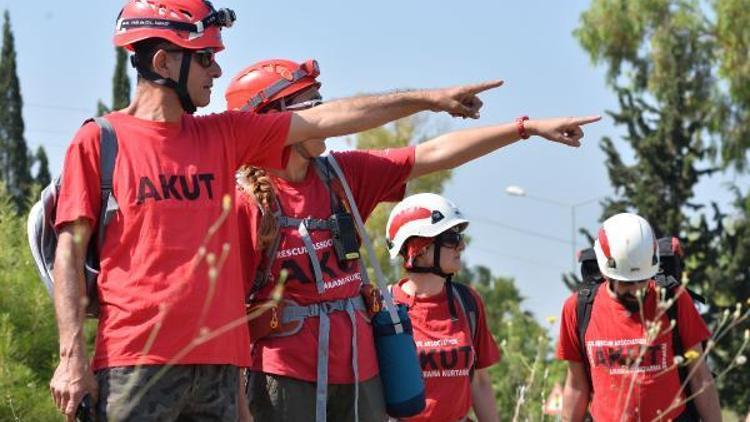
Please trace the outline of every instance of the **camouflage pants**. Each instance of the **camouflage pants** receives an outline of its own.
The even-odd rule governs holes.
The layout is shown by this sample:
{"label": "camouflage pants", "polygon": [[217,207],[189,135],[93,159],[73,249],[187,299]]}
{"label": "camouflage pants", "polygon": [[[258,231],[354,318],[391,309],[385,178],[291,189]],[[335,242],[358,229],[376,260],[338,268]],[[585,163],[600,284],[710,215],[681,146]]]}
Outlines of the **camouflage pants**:
{"label": "camouflage pants", "polygon": [[[255,420],[264,422],[309,421],[315,421],[316,387],[315,382],[308,382],[287,377],[250,371],[247,392],[250,410]],[[380,378],[377,376],[366,381],[359,383],[359,422],[382,422],[386,420],[384,397]],[[354,421],[354,384],[328,384],[327,417],[328,421],[343,422]]]}
{"label": "camouflage pants", "polygon": [[237,398],[240,371],[237,367],[228,365],[177,365],[170,367],[159,365],[136,366],[106,368],[96,373],[99,389],[99,400],[97,404],[97,421],[177,421],[181,422],[196,421],[236,421],[238,417]]}

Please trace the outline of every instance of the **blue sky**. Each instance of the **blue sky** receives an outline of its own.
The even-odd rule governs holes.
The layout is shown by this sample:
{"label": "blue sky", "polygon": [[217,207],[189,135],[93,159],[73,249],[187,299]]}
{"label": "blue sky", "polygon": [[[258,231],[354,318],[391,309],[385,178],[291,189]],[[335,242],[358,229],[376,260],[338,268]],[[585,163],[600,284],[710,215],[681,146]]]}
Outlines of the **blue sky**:
{"label": "blue sky", "polygon": [[[594,66],[571,35],[589,1],[503,0],[428,1],[424,0],[364,2],[343,1],[305,2],[214,0],[215,6],[235,8],[239,20],[224,34],[227,49],[217,57],[225,72],[215,85],[211,106],[199,112],[221,111],[224,107],[223,93],[231,76],[249,64],[265,58],[317,59],[321,66],[324,97],[329,98],[401,88],[439,87],[499,78],[505,80],[505,86],[482,96],[485,105],[480,121],[459,121],[440,114],[430,118],[435,132],[510,121],[523,113],[534,117],[597,114],[616,107],[616,97],[604,84],[604,68]],[[617,138],[621,132],[607,116],[602,122],[587,127],[583,148],[573,149],[532,138],[457,169],[445,192],[474,221],[468,231],[473,240],[465,256],[470,264],[485,264],[496,273],[513,277],[526,298],[525,306],[540,318],[558,314],[567,293],[559,275],[571,268],[571,208],[504,194],[506,185],[520,185],[529,193],[570,205],[612,193],[598,144],[602,136]],[[18,53],[18,67],[25,107],[26,138],[31,148],[42,144],[49,153],[53,175],[59,173],[66,145],[82,121],[93,114],[98,98],[110,103],[114,53],[111,37],[121,0],[32,1],[0,0],[0,6],[9,10]],[[596,202],[576,208],[577,227],[597,228],[601,208]],[[719,187],[722,179],[715,179],[698,187],[698,201],[726,200],[727,196]],[[347,147],[343,140],[330,140],[329,145],[337,149]],[[579,248],[586,239],[577,238]]]}

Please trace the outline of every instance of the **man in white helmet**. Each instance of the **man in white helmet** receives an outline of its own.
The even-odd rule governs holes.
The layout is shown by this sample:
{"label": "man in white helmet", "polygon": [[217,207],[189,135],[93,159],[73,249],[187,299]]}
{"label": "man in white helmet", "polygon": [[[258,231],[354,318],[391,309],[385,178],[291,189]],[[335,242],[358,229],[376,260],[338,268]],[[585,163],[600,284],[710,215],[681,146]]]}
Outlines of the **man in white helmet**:
{"label": "man in white helmet", "polygon": [[[600,229],[594,245],[597,263],[603,282],[584,292],[571,295],[563,307],[557,357],[569,363],[563,402],[563,421],[583,421],[588,410],[595,421],[698,421],[721,421],[720,406],[713,378],[702,356],[702,342],[710,338],[710,333],[684,288],[680,287],[674,292],[674,303],[664,300],[664,293],[654,281],[660,266],[658,244],[650,224],[640,216],[630,213],[620,213],[606,220]],[[686,405],[687,398],[678,373],[678,365],[687,365],[688,381],[695,405],[689,409]],[[685,356],[674,356],[673,330],[678,330]],[[591,310],[585,316],[577,303],[583,297],[590,297]],[[676,320],[670,322],[665,310],[669,305],[677,307]],[[586,320],[581,331],[580,320]]]}

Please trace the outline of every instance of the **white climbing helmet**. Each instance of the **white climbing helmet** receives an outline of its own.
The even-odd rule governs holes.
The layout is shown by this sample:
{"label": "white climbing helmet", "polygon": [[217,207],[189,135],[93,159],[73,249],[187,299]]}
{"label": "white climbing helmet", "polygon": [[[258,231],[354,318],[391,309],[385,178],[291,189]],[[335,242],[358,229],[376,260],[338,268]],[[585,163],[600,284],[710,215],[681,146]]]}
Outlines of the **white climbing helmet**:
{"label": "white climbing helmet", "polygon": [[396,205],[390,214],[386,228],[386,237],[390,255],[393,260],[397,257],[407,239],[413,236],[424,237],[434,237],[458,225],[462,231],[468,226],[468,221],[463,216],[458,208],[450,201],[439,195],[431,193],[420,193],[408,197]]}
{"label": "white climbing helmet", "polygon": [[632,213],[621,213],[608,218],[599,230],[597,238],[594,244],[594,248],[599,269],[603,276],[613,280],[634,282],[650,279],[659,271],[659,256],[658,245],[651,226],[644,218]]}

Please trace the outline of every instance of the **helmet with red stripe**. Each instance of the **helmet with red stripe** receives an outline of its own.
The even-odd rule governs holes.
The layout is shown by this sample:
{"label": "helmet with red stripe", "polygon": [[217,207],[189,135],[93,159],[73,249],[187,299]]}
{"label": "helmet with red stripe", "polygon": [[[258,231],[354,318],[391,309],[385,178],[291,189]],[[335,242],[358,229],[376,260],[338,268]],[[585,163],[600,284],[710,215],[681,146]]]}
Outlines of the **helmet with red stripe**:
{"label": "helmet with red stripe", "polygon": [[599,230],[594,246],[598,266],[600,271],[606,278],[620,281],[633,282],[646,280],[655,276],[659,270],[659,256],[658,243],[649,222],[634,213],[621,213],[607,219]]}
{"label": "helmet with red stripe", "polygon": [[315,60],[309,60],[303,63],[297,63],[293,61],[282,59],[273,59],[259,62],[247,67],[234,76],[227,89],[225,95],[228,110],[244,110],[262,112],[270,104],[278,100],[285,100],[311,87],[319,88],[321,84],[316,79],[320,72],[318,64]]}
{"label": "helmet with red stripe", "polygon": [[391,258],[396,258],[402,250],[406,241],[412,237],[432,238],[458,225],[460,230],[464,230],[469,223],[454,204],[442,196],[431,193],[420,193],[408,197],[395,206],[389,217],[386,228],[386,237]]}

